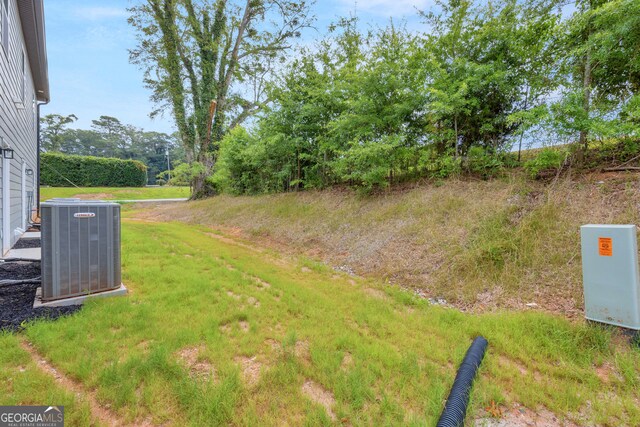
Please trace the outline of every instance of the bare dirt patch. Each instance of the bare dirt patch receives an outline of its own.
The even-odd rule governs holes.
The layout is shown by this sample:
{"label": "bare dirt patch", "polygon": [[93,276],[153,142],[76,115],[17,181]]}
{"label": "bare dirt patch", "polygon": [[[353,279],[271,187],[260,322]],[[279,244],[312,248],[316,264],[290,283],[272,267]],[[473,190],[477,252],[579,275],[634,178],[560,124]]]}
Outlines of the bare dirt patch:
{"label": "bare dirt patch", "polygon": [[503,411],[501,417],[497,418],[492,418],[488,417],[477,419],[474,424],[477,427],[569,427],[578,427],[578,425],[569,420],[561,419],[554,414],[544,408],[537,411],[533,411],[521,405],[516,404],[512,407]]}
{"label": "bare dirt patch", "polygon": [[308,342],[303,340],[298,340],[295,344],[294,349],[294,353],[296,357],[301,359],[309,364],[311,361],[310,346]]}
{"label": "bare dirt patch", "polygon": [[516,368],[523,375],[527,375],[529,372],[527,368],[524,365],[517,361],[508,358],[502,355],[500,355],[498,360],[500,365],[503,367],[510,367],[512,366]]}
{"label": "bare dirt patch", "polygon": [[231,291],[227,291],[227,294],[228,296],[237,300],[240,300],[241,298],[241,296]]}
{"label": "bare dirt patch", "polygon": [[345,371],[351,368],[354,365],[353,356],[348,352],[347,351],[343,357],[341,364],[341,370]]}
{"label": "bare dirt patch", "polygon": [[240,321],[239,324],[240,329],[244,332],[246,333],[249,331],[250,327],[249,323],[246,321]]}
{"label": "bare dirt patch", "polygon": [[537,382],[543,381],[543,376],[541,372],[536,369],[530,369],[526,367],[523,363],[519,361],[514,359],[510,359],[506,357],[501,355],[498,360],[499,364],[504,367],[514,367],[519,371],[522,376],[526,376],[532,374],[534,378]]}
{"label": "bare dirt patch", "polygon": [[204,380],[215,379],[215,369],[208,360],[203,357],[203,354],[206,349],[204,345],[199,346],[194,346],[185,348],[177,352],[178,359],[188,368],[190,376],[193,378]]}
{"label": "bare dirt patch", "polygon": [[259,380],[262,367],[262,363],[257,360],[257,356],[250,357],[236,357],[234,360],[240,367],[242,370],[242,376],[245,383],[250,387],[252,387],[257,384]]}
{"label": "bare dirt patch", "polygon": [[621,381],[623,380],[622,376],[618,373],[613,365],[609,362],[605,362],[605,363],[599,366],[595,366],[594,370],[596,374],[604,384],[608,384],[614,379]]}
{"label": "bare dirt patch", "polygon": [[365,288],[364,290],[366,294],[377,299],[385,300],[388,299],[387,295],[382,291],[378,289],[370,288]]}
{"label": "bare dirt patch", "polygon": [[79,198],[85,200],[100,200],[113,199],[117,198],[112,194],[108,193],[96,193],[94,194],[78,194],[71,197],[72,198]]}
{"label": "bare dirt patch", "polygon": [[143,340],[137,344],[137,348],[139,348],[144,354],[148,353],[150,347],[153,341],[154,340]]}
{"label": "bare dirt patch", "polygon": [[234,239],[226,237],[222,235],[213,233],[204,233],[208,236],[214,238],[223,242],[229,244],[242,247],[249,250],[260,253],[264,252],[263,249],[255,247],[251,245],[246,244]]}
{"label": "bare dirt patch", "polygon": [[273,351],[277,351],[276,352],[281,350],[281,343],[278,341],[272,338],[267,338],[264,343]]}
{"label": "bare dirt patch", "polygon": [[257,283],[258,287],[259,290],[267,289],[271,288],[271,284],[265,281],[258,277],[253,277],[253,280]]}
{"label": "bare dirt patch", "polygon": [[324,407],[327,413],[334,422],[337,418],[332,408],[335,403],[335,399],[332,393],[316,382],[307,379],[302,386],[302,393],[315,403]]}
{"label": "bare dirt patch", "polygon": [[258,300],[254,297],[251,296],[247,298],[247,303],[251,306],[258,308],[260,307],[260,301]]}
{"label": "bare dirt patch", "polygon": [[230,271],[237,271],[237,269],[232,265],[226,261],[221,259],[217,259],[217,261],[221,263],[224,267]]}

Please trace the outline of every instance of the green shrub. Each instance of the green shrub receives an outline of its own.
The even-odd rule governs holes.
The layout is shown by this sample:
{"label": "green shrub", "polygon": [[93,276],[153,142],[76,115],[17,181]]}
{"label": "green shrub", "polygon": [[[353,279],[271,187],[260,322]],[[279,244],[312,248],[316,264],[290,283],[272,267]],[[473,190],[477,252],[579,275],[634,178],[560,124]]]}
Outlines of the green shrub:
{"label": "green shrub", "polygon": [[535,178],[540,177],[541,172],[553,170],[557,171],[561,167],[565,157],[565,151],[551,148],[545,148],[540,151],[535,158],[528,161],[523,165],[531,177]]}
{"label": "green shrub", "polygon": [[417,166],[421,175],[426,176],[432,179],[438,180],[460,175],[462,168],[460,158],[452,155],[451,152],[440,153],[431,147],[426,147],[420,151]]}
{"label": "green shrub", "polygon": [[68,187],[74,185],[81,187],[141,187],[147,184],[147,168],[142,162],[131,160],[124,160],[113,158],[103,158],[88,156],[67,155],[52,153],[44,153],[41,157],[41,166],[40,181],[42,185],[57,187]]}
{"label": "green shrub", "polygon": [[466,167],[469,172],[475,175],[478,175],[485,179],[499,175],[504,170],[504,163],[503,159],[500,155],[488,153],[484,148],[475,146],[470,148],[467,157]]}
{"label": "green shrub", "polygon": [[175,168],[170,171],[164,171],[157,175],[156,179],[173,186],[190,186],[195,176],[204,172],[204,167],[201,163],[197,162],[192,163],[192,164],[177,162]]}

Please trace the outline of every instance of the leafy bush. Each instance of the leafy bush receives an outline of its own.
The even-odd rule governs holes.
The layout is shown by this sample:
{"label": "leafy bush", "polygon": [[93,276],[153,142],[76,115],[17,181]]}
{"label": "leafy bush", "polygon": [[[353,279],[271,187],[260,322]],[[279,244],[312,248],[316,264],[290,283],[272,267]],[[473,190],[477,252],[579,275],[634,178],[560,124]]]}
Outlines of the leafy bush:
{"label": "leafy bush", "polygon": [[475,146],[477,147],[471,147],[468,153],[466,166],[469,172],[475,175],[479,175],[485,179],[498,175],[503,171],[505,165],[503,159],[500,155],[488,153],[484,148]]}
{"label": "leafy bush", "polygon": [[344,151],[337,160],[333,162],[333,172],[343,181],[352,183],[366,193],[371,191],[375,188],[382,188],[389,185],[389,175],[394,165],[405,151],[401,144],[401,137],[393,136],[386,136],[377,141],[368,141],[363,143],[359,141],[352,141],[348,150]]}
{"label": "leafy bush", "polygon": [[449,152],[441,154],[434,149],[428,148],[421,153],[418,163],[420,170],[425,171],[426,175],[434,179],[443,179],[460,175],[462,171],[462,165],[459,157],[454,156]]}
{"label": "leafy bush", "polygon": [[[303,166],[307,160],[305,155],[296,151],[296,145],[300,143],[298,139],[282,133],[274,134],[264,137],[259,133],[252,134],[242,127],[236,127],[224,137],[220,145],[220,150],[215,173],[212,179],[214,185],[219,191],[234,194],[250,194],[271,193],[290,190],[296,188],[308,188],[307,175],[307,169]],[[298,180],[298,171],[300,175]]]}
{"label": "leafy bush", "polygon": [[51,153],[44,153],[41,157],[41,169],[40,180],[41,184],[56,187],[66,187],[74,185],[82,187],[143,187],[147,182],[147,168],[142,162],[131,160],[124,160],[113,158],[104,158],[88,156],[67,155]]}
{"label": "leafy bush", "polygon": [[532,178],[540,177],[541,172],[552,170],[557,170],[561,167],[565,157],[565,152],[561,150],[549,148],[545,148],[540,151],[535,158],[528,161],[524,164],[524,167]]}
{"label": "leafy bush", "polygon": [[170,171],[164,171],[157,175],[157,179],[161,180],[170,185],[177,186],[190,186],[195,176],[203,172],[205,167],[201,163],[197,162],[190,164],[177,162],[175,168]]}

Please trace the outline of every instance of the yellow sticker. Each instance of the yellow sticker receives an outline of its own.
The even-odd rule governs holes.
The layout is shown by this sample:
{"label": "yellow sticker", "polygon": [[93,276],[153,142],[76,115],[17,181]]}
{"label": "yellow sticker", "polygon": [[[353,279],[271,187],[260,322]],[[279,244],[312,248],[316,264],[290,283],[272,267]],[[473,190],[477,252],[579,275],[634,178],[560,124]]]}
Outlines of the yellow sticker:
{"label": "yellow sticker", "polygon": [[612,256],[612,238],[604,237],[599,237],[598,240],[599,255],[602,256]]}

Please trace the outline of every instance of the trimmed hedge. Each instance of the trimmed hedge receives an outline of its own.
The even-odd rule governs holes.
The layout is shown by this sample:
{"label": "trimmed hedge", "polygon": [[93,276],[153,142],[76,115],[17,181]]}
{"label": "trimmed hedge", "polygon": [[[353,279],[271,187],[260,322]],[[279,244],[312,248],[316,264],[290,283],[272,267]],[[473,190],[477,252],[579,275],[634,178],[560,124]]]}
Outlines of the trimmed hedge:
{"label": "trimmed hedge", "polygon": [[147,168],[143,163],[133,160],[125,160],[114,158],[104,158],[88,156],[66,155],[54,153],[42,153],[41,158],[40,179],[41,185],[57,187],[68,187],[74,185],[81,187],[141,187],[147,184]]}

